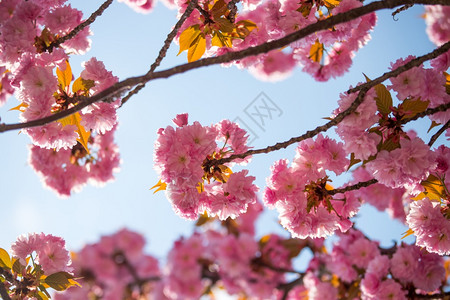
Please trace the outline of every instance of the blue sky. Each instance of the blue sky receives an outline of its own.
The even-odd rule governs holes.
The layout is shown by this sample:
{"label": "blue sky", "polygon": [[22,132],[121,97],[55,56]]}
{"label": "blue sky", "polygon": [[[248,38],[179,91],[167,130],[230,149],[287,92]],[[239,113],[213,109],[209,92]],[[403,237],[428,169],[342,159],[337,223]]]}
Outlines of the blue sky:
{"label": "blue sky", "polygon": [[[116,134],[116,141],[121,151],[122,165],[115,181],[103,187],[85,186],[82,191],[66,199],[58,198],[52,191],[43,188],[39,178],[27,163],[29,138],[17,131],[0,134],[1,152],[0,160],[1,222],[0,247],[8,249],[18,235],[29,232],[42,232],[64,237],[70,250],[79,250],[84,244],[97,241],[100,236],[112,233],[123,227],[138,231],[147,239],[147,251],[162,259],[179,235],[190,235],[193,223],[177,217],[162,193],[154,194],[149,190],[158,180],[152,161],[157,129],[171,124],[171,119],[178,113],[189,112],[191,122],[196,120],[204,124],[216,123],[225,118],[243,120],[252,130],[254,148],[265,147],[301,134],[325,122],[322,118],[330,115],[336,104],[340,93],[364,80],[363,72],[372,79],[387,71],[391,61],[410,54],[421,55],[435,48],[426,36],[424,22],[421,18],[423,7],[418,6],[398,15],[395,22],[388,11],[381,13],[369,44],[358,52],[350,72],[341,78],[320,84],[297,68],[290,78],[278,83],[260,82],[244,70],[214,66],[151,82],[118,111],[120,124]],[[92,48],[86,55],[71,58],[72,70],[76,77],[81,70],[81,63],[94,56],[103,61],[106,67],[121,79],[145,73],[153,62],[165,38],[176,21],[176,12],[158,3],[154,11],[146,15],[138,14],[124,4],[115,1],[93,25]],[[383,245],[390,246],[392,240],[398,240],[406,228],[369,208],[364,208],[356,223],[368,236],[381,239]],[[295,146],[277,152],[254,157],[248,168],[262,191],[272,163],[281,158],[293,159]],[[263,92],[280,110],[262,128],[255,125],[245,110]],[[267,212],[258,222],[258,236],[274,231],[288,236],[277,224],[276,212]],[[186,62],[185,52],[177,57],[178,46],[173,43],[160,70]],[[11,98],[0,110],[1,122],[18,122],[17,112],[7,111],[19,103]],[[103,1],[70,1],[72,6],[83,11],[87,18]],[[414,127],[425,133],[430,123],[418,122]]]}

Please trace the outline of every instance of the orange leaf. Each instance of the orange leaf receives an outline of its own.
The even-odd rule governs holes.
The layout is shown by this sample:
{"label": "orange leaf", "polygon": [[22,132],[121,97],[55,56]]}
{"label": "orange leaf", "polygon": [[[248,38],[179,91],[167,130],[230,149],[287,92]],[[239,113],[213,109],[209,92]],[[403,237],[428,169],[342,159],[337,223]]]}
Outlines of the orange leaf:
{"label": "orange leaf", "polygon": [[192,46],[188,49],[188,62],[192,62],[197,60],[201,58],[203,55],[206,49],[206,40],[204,35],[203,34],[199,34],[196,39],[192,42]]}
{"label": "orange leaf", "polygon": [[310,50],[309,57],[312,61],[316,62],[320,62],[322,60],[324,49],[324,45],[318,41],[318,38],[313,45],[312,45]]}
{"label": "orange leaf", "polygon": [[90,89],[95,86],[95,84],[93,80],[88,80],[81,78],[83,77],[78,77],[74,82],[72,86],[72,92],[76,94],[80,92],[80,91],[84,93],[84,94],[88,94],[89,90]]}
{"label": "orange leaf", "polygon": [[197,38],[200,34],[201,32],[198,25],[194,25],[189,27],[181,33],[179,37],[179,41],[180,49],[178,55],[185,50],[188,50],[193,44],[193,43]]}
{"label": "orange leaf", "polygon": [[25,110],[28,106],[28,104],[21,102],[23,103],[21,103],[17,106],[10,109],[9,110],[9,111],[16,110],[23,112],[25,111]]}
{"label": "orange leaf", "polygon": [[150,190],[153,189],[157,189],[153,192],[154,194],[159,191],[166,190],[167,184],[163,182],[160,179],[157,184],[155,184],[152,188],[151,186]]}
{"label": "orange leaf", "polygon": [[72,71],[69,63],[66,59],[66,66],[65,70],[61,70],[58,68],[57,67],[56,72],[58,79],[58,81],[60,85],[63,89],[69,86],[72,80],[73,76],[72,75]]}
{"label": "orange leaf", "polygon": [[90,154],[88,147],[88,143],[90,135],[90,131],[86,131],[84,127],[81,124],[81,115],[77,112],[73,114],[62,119],[58,120],[63,126],[70,125],[74,125],[78,128],[75,131],[78,135],[79,136],[77,140],[84,147],[88,154],[89,152]]}
{"label": "orange leaf", "polygon": [[413,230],[409,228],[405,233],[404,231],[402,238],[400,239],[403,239],[409,236],[414,234],[414,231]]}

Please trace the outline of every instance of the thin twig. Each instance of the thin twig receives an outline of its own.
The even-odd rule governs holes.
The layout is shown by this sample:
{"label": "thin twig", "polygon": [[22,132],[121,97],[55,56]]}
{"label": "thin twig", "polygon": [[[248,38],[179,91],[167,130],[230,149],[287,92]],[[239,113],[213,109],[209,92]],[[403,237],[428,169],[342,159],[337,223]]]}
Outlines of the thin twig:
{"label": "thin twig", "polygon": [[305,273],[304,273],[299,276],[299,277],[292,281],[287,283],[279,284],[277,287],[278,290],[283,291],[283,295],[281,299],[283,300],[287,299],[287,297],[289,293],[294,287],[303,283],[303,280]]}
{"label": "thin twig", "polygon": [[364,182],[359,182],[353,185],[344,187],[345,188],[340,188],[327,191],[328,194],[330,195],[334,195],[339,193],[343,193],[348,191],[357,190],[363,187],[365,187],[369,186],[378,182],[376,179],[372,179]]}
{"label": "thin twig", "polygon": [[431,147],[438,138],[444,131],[450,127],[450,121],[449,119],[439,130],[439,131],[434,134],[431,138],[428,144],[429,147]]}
{"label": "thin twig", "polygon": [[227,17],[230,21],[230,22],[234,23],[235,21],[235,17],[237,13],[237,6],[236,4],[241,1],[239,0],[231,0],[227,5],[227,7],[230,11],[229,15]]}
{"label": "thin twig", "polygon": [[[292,138],[288,141],[276,144],[262,149],[250,150],[241,154],[237,154],[218,160],[210,160],[210,166],[223,164],[231,161],[235,159],[242,159],[248,156],[261,153],[267,153],[285,148],[294,143],[297,143],[306,139],[311,138],[321,132],[325,131],[341,122],[346,116],[356,110],[359,105],[362,101],[359,94],[357,98],[348,109],[341,113],[332,120],[324,125],[317,127],[313,131],[308,131],[301,136]],[[389,72],[385,73],[381,76],[371,81],[356,87],[347,91],[347,93],[353,93],[357,91],[365,91],[364,94],[371,88],[381,82],[389,78],[400,74],[396,69],[400,69],[404,72],[414,67],[423,62],[433,58],[437,55],[436,52],[441,53],[441,47],[432,52],[417,58],[412,61]],[[401,122],[404,124],[422,117],[442,111],[446,111],[450,107],[450,103],[447,103],[434,108],[427,109],[427,110]],[[450,48],[450,42],[445,43],[446,48]],[[380,81],[380,77],[385,79]]]}
{"label": "thin twig", "polygon": [[408,9],[414,5],[412,4],[407,4],[409,5],[405,5],[399,8],[392,13],[392,18],[393,16],[394,21],[398,21],[399,20],[394,17],[399,13]]}
{"label": "thin twig", "polygon": [[[198,6],[198,0],[192,0],[189,4],[185,11],[176,24],[170,33],[168,34],[163,46],[160,50],[158,56],[154,62],[151,66],[149,70],[144,76],[147,76],[154,72],[155,70],[160,64],[164,58],[170,46],[178,31],[181,27],[185,21],[190,15],[196,6]],[[121,106],[128,101],[130,97],[138,93],[142,89],[144,88],[146,83],[143,83],[138,85],[131,91],[122,99]]]}
{"label": "thin twig", "polygon": [[113,1],[114,0],[107,0],[93,13],[92,13],[90,17],[83,22],[81,23],[77,26],[71,31],[68,34],[57,39],[49,45],[48,50],[50,52],[52,52],[53,48],[58,47],[63,43],[73,38],[74,37],[81,31],[94,22],[96,18],[102,14],[110,5]]}
{"label": "thin twig", "polygon": [[[72,108],[52,115],[44,118],[22,123],[10,124],[0,124],[0,132],[20,129],[44,125],[72,114],[95,102],[105,101],[137,85],[145,83],[149,81],[161,78],[167,78],[190,70],[222,63],[229,62],[250,56],[268,52],[275,49],[280,48],[305,37],[320,30],[324,30],[338,24],[346,22],[378,10],[414,3],[421,4],[431,4],[450,5],[450,0],[384,0],[371,3],[365,6],[353,9],[336,15],[308,26],[283,38],[245,49],[240,51],[230,52],[220,56],[207,58],[181,65],[162,71],[146,75],[129,78],[117,83],[97,94],[89,98]],[[450,49],[450,42],[449,42],[431,52],[425,61],[434,58]]]}
{"label": "thin twig", "polygon": [[367,90],[363,90],[359,92],[357,97],[350,107],[336,116],[335,118],[323,125],[319,126],[312,130],[306,132],[300,136],[296,137],[293,137],[287,141],[283,142],[276,143],[275,145],[266,147],[261,149],[249,150],[243,153],[239,154],[235,154],[228,157],[216,160],[211,160],[209,163],[210,166],[206,165],[207,168],[216,165],[221,165],[232,161],[236,159],[242,159],[248,156],[256,154],[267,153],[283,149],[295,143],[298,143],[302,141],[315,136],[321,132],[325,132],[325,131],[341,122],[345,117],[355,111],[359,105],[363,102]]}
{"label": "thin twig", "polygon": [[443,112],[449,109],[450,107],[450,101],[449,103],[443,104],[433,108],[429,108],[426,110],[413,116],[414,117],[403,119],[405,120],[401,120],[400,124],[405,124],[411,121],[417,120],[417,119],[425,117],[425,116],[434,114],[439,112]]}
{"label": "thin twig", "polygon": [[422,56],[418,57],[391,71],[385,73],[381,76],[369,82],[364,83],[359,85],[354,88],[348,90],[347,93],[353,93],[368,86],[373,86],[373,83],[377,84],[381,83],[390,78],[395,77],[408,70],[414,67],[420,66],[424,62],[432,59],[444,53],[450,49],[450,41],[442,45],[443,48],[438,48],[434,51]]}

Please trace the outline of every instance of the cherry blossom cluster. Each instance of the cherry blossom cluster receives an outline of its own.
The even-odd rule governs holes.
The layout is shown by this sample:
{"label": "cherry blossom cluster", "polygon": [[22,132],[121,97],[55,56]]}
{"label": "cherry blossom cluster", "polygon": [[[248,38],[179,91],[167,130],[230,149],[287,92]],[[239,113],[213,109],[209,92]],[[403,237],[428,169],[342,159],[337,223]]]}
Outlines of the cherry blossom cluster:
{"label": "cherry blossom cluster", "polygon": [[[232,154],[245,153],[248,149],[246,132],[235,123],[225,120],[210,126],[203,126],[198,122],[188,125],[187,114],[180,114],[173,121],[178,127],[169,126],[164,129],[159,129],[154,154],[155,168],[160,175],[162,182],[167,185],[166,194],[176,213],[185,218],[194,220],[205,211],[212,216],[218,216],[222,221],[229,217],[233,218],[246,211],[248,205],[255,203],[257,187],[253,183],[255,178],[247,175],[248,169],[233,173],[230,168],[233,164],[225,164],[217,166],[209,166],[208,163],[213,159],[219,159],[228,157]],[[248,159],[236,161],[244,164]]]}
{"label": "cherry blossom cluster", "polygon": [[[429,253],[425,250],[417,246],[402,244],[389,249],[383,249],[375,242],[368,239],[359,231],[353,229],[344,234],[338,234],[340,239],[334,244],[331,253],[318,254],[317,260],[312,260],[304,280],[305,287],[311,290],[315,285],[314,293],[308,292],[309,299],[334,299],[358,296],[362,299],[407,299],[416,295],[439,292],[446,279],[446,271],[443,258],[436,254]],[[332,279],[329,272],[336,278]]]}
{"label": "cherry blossom cluster", "polygon": [[352,224],[349,218],[356,214],[359,209],[360,203],[359,199],[355,197],[353,193],[338,194],[334,196],[328,194],[326,190],[330,189],[327,171],[331,171],[338,175],[345,171],[349,163],[343,148],[343,144],[332,139],[319,134],[315,140],[311,139],[304,140],[298,144],[295,157],[290,167],[287,159],[277,161],[271,168],[272,174],[267,180],[267,186],[264,192],[264,203],[271,208],[276,208],[279,213],[280,222],[294,237],[303,238],[312,237],[310,238],[326,237],[332,234],[337,230],[346,231]]}
{"label": "cherry blossom cluster", "polygon": [[[119,103],[117,99],[114,103],[102,103],[94,104],[85,108],[79,113],[69,118],[69,125],[62,122],[54,122],[43,126],[30,128],[25,131],[32,139],[33,143],[30,147],[29,163],[42,178],[45,185],[62,196],[70,196],[71,192],[78,191],[88,181],[94,184],[103,184],[113,179],[113,172],[118,171],[120,160],[118,148],[114,142],[115,125],[117,121],[116,112]],[[34,118],[35,114],[46,115],[55,109],[63,110],[71,106],[71,101],[75,101],[81,92],[77,91],[73,95],[68,88],[70,84],[66,83],[63,88],[60,83],[58,96],[51,95],[52,88],[48,89],[48,103],[44,104],[38,101],[43,97],[44,93],[40,93],[36,101],[28,102],[25,97],[22,103],[27,103],[26,107],[21,116],[24,121]],[[116,82],[117,78],[104,68],[104,64],[93,57],[84,64],[84,69],[79,77],[83,87],[82,93],[96,94]],[[55,82],[56,78],[48,71],[47,75]],[[63,72],[71,66],[67,63]],[[72,86],[77,86],[75,81]],[[21,90],[17,93],[21,96]]]}
{"label": "cherry blossom cluster", "polygon": [[87,299],[94,296],[103,299],[134,299],[145,296],[149,299],[198,299],[215,286],[222,286],[229,295],[248,295],[257,299],[269,299],[276,295],[278,286],[286,282],[284,270],[292,270],[291,259],[299,252],[295,249],[297,244],[273,234],[264,237],[258,242],[251,234],[239,231],[242,227],[238,225],[234,227],[235,234],[228,234],[222,229],[216,230],[208,229],[194,233],[190,237],[177,239],[168,254],[166,266],[160,271],[154,258],[142,252],[143,242],[142,236],[134,232],[124,229],[110,236],[105,236],[97,243],[86,246],[74,255],[73,264],[76,276],[82,277],[81,288],[72,288],[61,294],[55,295],[55,299]]}
{"label": "cherry blossom cluster", "polygon": [[[98,243],[87,245],[72,257],[76,276],[83,277],[80,287],[74,287],[55,295],[55,299],[86,299],[94,297],[102,299],[198,299],[207,294],[214,295],[218,287],[227,294],[256,299],[314,299],[407,299],[429,294],[441,297],[443,289],[447,286],[446,263],[442,257],[418,246],[401,244],[388,249],[380,247],[378,242],[370,240],[355,228],[339,234],[328,250],[325,246],[324,239],[285,239],[273,233],[259,238],[241,231],[241,226],[234,227],[235,233],[231,234],[228,225],[223,222],[221,228],[212,229],[208,224],[188,237],[177,239],[168,254],[165,267],[160,270],[156,259],[143,252],[144,240],[140,234],[124,229],[112,235],[102,237]],[[304,272],[294,271],[292,259],[300,255],[308,248],[313,256]],[[287,272],[292,275],[288,281]]]}
{"label": "cherry blossom cluster", "polygon": [[114,129],[103,134],[99,134],[94,137],[90,137],[89,141],[90,153],[88,154],[81,144],[77,144],[71,149],[61,149],[58,151],[43,148],[30,144],[29,163],[36,172],[40,175],[45,186],[56,192],[59,196],[70,196],[72,192],[78,191],[88,182],[98,186],[114,179],[113,174],[118,171],[120,163],[119,149],[114,142]]}
{"label": "cherry blossom cluster", "polygon": [[[406,222],[406,217],[405,206],[412,202],[411,198],[412,196],[403,188],[392,188],[380,183],[376,183],[369,186],[354,191],[356,196],[380,211],[386,211],[390,216],[392,218],[404,223]],[[373,179],[373,175],[367,171],[366,167],[359,167],[352,172],[354,180],[351,183],[365,182]]]}
{"label": "cherry blossom cluster", "polygon": [[3,299],[49,299],[50,295],[47,289],[52,288],[56,290],[62,291],[72,286],[80,286],[71,273],[73,270],[69,253],[65,247],[65,241],[61,238],[49,234],[39,233],[31,233],[31,234],[19,236],[16,241],[12,244],[10,254],[4,249],[0,248],[0,294]]}
{"label": "cherry blossom cluster", "polygon": [[[67,53],[76,53],[81,54],[86,52],[90,47],[90,41],[87,37],[91,34],[88,27],[79,33],[73,38],[61,44],[59,48],[54,49],[50,46],[57,38],[65,35],[81,23],[82,17],[82,12],[71,7],[71,5],[63,5],[67,0],[31,0],[27,1],[13,0],[6,0],[1,2],[0,7],[0,65],[6,66],[13,74],[17,74],[17,69],[21,67],[24,68],[30,61],[35,59],[43,66],[50,66],[62,61],[67,57]],[[14,75],[13,82],[16,86],[21,80],[21,76],[25,76],[25,69],[21,74]],[[50,49],[51,51],[45,52]]]}
{"label": "cherry blossom cluster", "polygon": [[69,289],[66,293],[55,295],[54,299],[58,300],[71,299],[88,299],[97,298],[113,300],[130,299],[134,299],[146,291],[150,291],[154,289],[154,281],[159,280],[160,272],[157,259],[143,252],[145,241],[142,235],[127,229],[123,229],[113,234],[102,237],[99,242],[86,245],[74,255],[72,265],[75,271],[75,276],[82,278],[80,281],[82,287]]}
{"label": "cherry blossom cluster", "polygon": [[[1,76],[0,103],[4,103],[8,95],[13,94],[22,103],[13,109],[20,111],[20,120],[24,122],[40,119],[73,107],[85,98],[94,95],[117,82],[117,77],[107,70],[102,62],[93,57],[83,64],[83,70],[76,81],[69,63],[69,54],[84,54],[90,47],[90,42],[87,37],[91,34],[88,26],[72,38],[60,44],[57,40],[66,35],[82,22],[82,13],[68,5],[64,5],[65,0],[46,1],[38,0],[23,1],[9,0],[0,2],[0,66]],[[113,139],[113,134],[117,120],[116,109],[120,103],[117,99],[110,103],[104,102],[91,105],[72,116],[42,126],[25,129],[21,131],[30,136],[32,143],[30,147],[30,164],[41,176],[45,185],[62,196],[68,196],[89,181],[102,184],[113,179],[113,171],[117,170],[119,165],[119,154]]]}
{"label": "cherry blossom cluster", "polygon": [[[258,79],[268,81],[279,81],[287,77],[298,64],[303,70],[319,81],[324,81],[343,75],[350,67],[356,51],[367,43],[370,39],[369,31],[374,27],[376,20],[376,14],[369,14],[352,21],[335,26],[329,30],[320,31],[297,42],[292,43],[290,47],[282,51],[274,50],[266,54],[248,57],[232,63],[241,68],[245,68]],[[265,1],[248,0],[242,2],[243,6],[242,12],[236,16],[235,24],[245,20],[252,21],[258,28],[246,33],[246,29],[242,29],[242,35],[232,38],[232,46],[217,47],[213,39],[207,39],[206,47],[208,56],[218,55],[231,51],[241,50],[283,37],[329,16],[345,12],[351,9],[362,6],[361,2],[356,0],[330,1],[281,1],[277,0]],[[214,16],[214,12],[208,11],[208,4],[212,1],[199,1],[199,6],[204,8],[207,12],[194,11],[180,29],[180,33],[190,26],[197,25],[201,29],[213,22],[220,28],[224,22],[223,18],[216,20],[204,16]],[[176,1],[180,16],[188,4],[184,1]]]}
{"label": "cherry blossom cluster", "polygon": [[21,263],[25,265],[27,264],[27,258],[35,252],[34,262],[40,265],[45,274],[49,274],[61,271],[65,271],[69,272],[73,270],[70,266],[71,261],[69,256],[69,252],[65,249],[65,242],[62,238],[51,235],[33,233],[31,234],[20,236],[11,247],[13,256],[19,258]]}

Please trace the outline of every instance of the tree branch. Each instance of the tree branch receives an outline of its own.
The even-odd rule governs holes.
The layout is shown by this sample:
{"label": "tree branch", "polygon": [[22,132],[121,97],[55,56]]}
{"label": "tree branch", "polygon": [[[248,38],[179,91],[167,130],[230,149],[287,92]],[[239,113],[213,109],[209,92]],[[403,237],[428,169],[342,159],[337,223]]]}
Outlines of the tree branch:
{"label": "tree branch", "polygon": [[0,295],[3,300],[11,300],[11,299],[3,283],[1,281],[0,284]]}
{"label": "tree branch", "polygon": [[450,292],[443,292],[445,293],[431,294],[418,294],[414,293],[413,298],[414,299],[446,299],[448,300],[450,297]]}
{"label": "tree branch", "polygon": [[429,108],[426,110],[413,116],[413,117],[405,119],[400,122],[401,124],[405,124],[411,121],[417,120],[417,119],[425,117],[425,116],[434,114],[439,112],[443,112],[449,109],[450,107],[450,102],[448,103],[446,103],[433,108]]}
{"label": "tree branch", "polygon": [[[169,48],[178,31],[181,27],[185,21],[190,15],[196,6],[198,6],[198,0],[191,0],[188,6],[183,14],[172,30],[168,35],[165,41],[163,46],[160,50],[158,57],[157,57],[147,73],[143,76],[149,76],[160,64],[166,55],[167,51]],[[144,88],[146,83],[140,84],[131,91],[122,99],[121,106],[128,101],[130,97],[138,93],[142,89]]]}
{"label": "tree branch", "polygon": [[363,182],[359,182],[353,185],[347,186],[343,188],[340,188],[327,191],[328,194],[330,195],[334,195],[339,193],[343,193],[348,191],[357,190],[363,187],[366,187],[376,183],[378,183],[379,182],[375,179],[373,179]]}
{"label": "tree branch", "polygon": [[[285,148],[294,143],[297,143],[306,139],[311,138],[318,134],[318,133],[326,131],[333,126],[339,123],[348,115],[355,111],[362,101],[366,92],[371,88],[383,81],[397,75],[410,69],[445,52],[450,46],[450,42],[447,43],[427,54],[419,57],[389,72],[385,73],[381,76],[371,81],[356,87],[347,91],[347,93],[352,93],[360,91],[357,98],[348,109],[342,112],[329,122],[310,131],[308,131],[304,134],[298,137],[291,138],[290,140],[260,149],[250,150],[241,154],[235,154],[225,158],[216,161],[212,160],[209,162],[210,166],[215,165],[223,164],[239,158],[241,159],[254,154],[267,153]],[[450,103],[447,103],[434,108],[429,109],[410,118],[405,120],[404,123],[414,120],[427,115],[446,110],[450,107]],[[364,92],[362,96],[360,92]],[[402,71],[398,71],[399,68]]]}
{"label": "tree branch", "polygon": [[439,131],[434,134],[431,138],[428,144],[429,147],[431,147],[438,138],[444,131],[450,127],[450,120],[440,128]]}
{"label": "tree branch", "polygon": [[303,278],[305,274],[306,273],[303,273],[296,279],[290,282],[278,285],[277,288],[279,290],[283,291],[283,295],[281,299],[283,300],[287,299],[287,297],[290,291],[296,286],[302,283],[303,283]]}
{"label": "tree branch", "polygon": [[450,49],[450,41],[449,41],[433,51],[425,55],[418,57],[391,71],[385,73],[381,76],[369,82],[364,83],[359,85],[354,88],[348,90],[347,93],[353,93],[364,88],[368,86],[374,86],[372,83],[379,84],[390,78],[395,77],[408,70],[414,67],[420,66],[424,62],[432,59],[446,52]]}
{"label": "tree branch", "polygon": [[241,1],[239,0],[232,0],[227,4],[227,8],[230,10],[230,14],[226,17],[230,20],[230,22],[234,23],[235,21],[235,17],[237,13],[237,6],[236,4]]}
{"label": "tree branch", "polygon": [[49,45],[48,49],[49,53],[53,51],[53,48],[58,47],[63,43],[73,38],[74,37],[81,31],[94,22],[96,18],[102,14],[110,5],[113,1],[114,0],[107,0],[93,13],[92,13],[90,17],[83,22],[81,23],[66,35],[57,39]]}
{"label": "tree branch", "polygon": [[[258,46],[248,48],[240,51],[232,52],[216,57],[205,58],[197,61],[181,65],[162,71],[129,78],[117,83],[97,94],[82,101],[76,106],[70,109],[54,114],[51,116],[29,122],[12,124],[0,124],[0,132],[20,129],[44,125],[65,117],[74,113],[93,103],[103,101],[115,97],[137,85],[142,84],[155,79],[166,78],[197,68],[228,62],[263,53],[280,48],[318,31],[327,29],[335,25],[349,21],[375,11],[388,8],[394,8],[398,6],[409,4],[431,4],[450,5],[450,0],[384,0],[371,3],[365,6],[341,13],[324,20],[319,21],[280,39],[265,43]],[[450,49],[450,41],[430,53],[426,60],[434,58]],[[361,86],[360,90],[364,89]]]}

